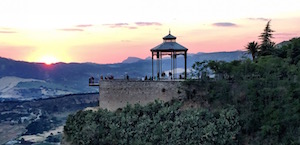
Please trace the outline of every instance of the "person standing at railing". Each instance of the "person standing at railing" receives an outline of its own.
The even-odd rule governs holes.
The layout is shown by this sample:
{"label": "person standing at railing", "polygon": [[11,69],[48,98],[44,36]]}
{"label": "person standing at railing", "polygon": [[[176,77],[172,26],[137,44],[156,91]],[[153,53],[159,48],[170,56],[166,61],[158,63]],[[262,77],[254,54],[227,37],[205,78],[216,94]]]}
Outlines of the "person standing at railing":
{"label": "person standing at railing", "polygon": [[89,84],[93,84],[94,82],[94,77],[90,77],[89,80]]}

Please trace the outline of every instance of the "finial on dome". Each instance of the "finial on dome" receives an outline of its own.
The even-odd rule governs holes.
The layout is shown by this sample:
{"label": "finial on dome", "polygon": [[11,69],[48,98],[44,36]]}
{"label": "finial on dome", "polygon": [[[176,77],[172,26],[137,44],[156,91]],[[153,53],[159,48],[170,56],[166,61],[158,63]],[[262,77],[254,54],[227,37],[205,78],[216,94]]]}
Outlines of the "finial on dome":
{"label": "finial on dome", "polygon": [[169,34],[171,34],[171,31],[169,27]]}

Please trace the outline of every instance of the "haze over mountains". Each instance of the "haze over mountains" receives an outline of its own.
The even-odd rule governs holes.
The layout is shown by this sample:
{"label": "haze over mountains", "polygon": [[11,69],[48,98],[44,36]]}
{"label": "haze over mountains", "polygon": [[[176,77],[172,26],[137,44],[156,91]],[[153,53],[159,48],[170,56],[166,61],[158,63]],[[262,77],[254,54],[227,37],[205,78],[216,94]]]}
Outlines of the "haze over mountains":
{"label": "haze over mountains", "polygon": [[[112,75],[117,79],[122,79],[126,73],[132,78],[141,78],[146,75],[151,76],[151,59],[142,59],[134,57],[130,57],[121,63],[109,64],[81,63],[59,63],[48,65],[41,63],[32,63],[21,61],[17,61],[0,57],[0,100],[9,100],[13,99],[22,100],[28,100],[42,98],[54,97],[60,95],[79,93],[98,92],[98,87],[88,87],[88,78],[92,76],[96,78],[96,80],[100,78],[100,75],[106,76],[107,75]],[[200,53],[188,55],[187,66],[189,69],[195,61],[212,60],[218,60],[229,61],[241,59],[244,57],[250,57],[243,51],[234,51],[232,52]],[[170,59],[166,57],[163,61],[163,70],[165,71],[170,69]],[[177,68],[183,68],[183,57],[178,57],[177,62]]]}

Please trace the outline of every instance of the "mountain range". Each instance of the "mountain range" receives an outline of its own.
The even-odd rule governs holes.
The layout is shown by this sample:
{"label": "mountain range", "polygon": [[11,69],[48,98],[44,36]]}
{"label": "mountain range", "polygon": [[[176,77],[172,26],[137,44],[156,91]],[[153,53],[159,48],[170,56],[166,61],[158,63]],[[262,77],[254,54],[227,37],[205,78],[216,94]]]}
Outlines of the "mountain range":
{"label": "mountain range", "polygon": [[[98,92],[98,87],[88,87],[88,79],[92,76],[98,80],[102,74],[102,76],[112,75],[117,79],[123,79],[126,73],[132,78],[140,79],[145,76],[150,76],[152,71],[151,70],[152,63],[151,59],[142,59],[134,57],[130,57],[121,63],[109,64],[81,63],[58,63],[50,65],[47,65],[43,63],[33,63],[22,61],[18,61],[0,57],[0,100],[29,100],[41,98],[46,98],[69,94]],[[245,57],[249,59],[249,55],[242,51],[235,51],[231,52],[224,52],[206,53],[188,54],[187,63],[188,70],[190,69],[194,62],[206,60],[216,60],[229,61],[241,59]],[[170,58],[165,58],[162,63],[164,71],[170,70]],[[178,57],[177,62],[177,68],[183,68],[184,66],[183,57]]]}

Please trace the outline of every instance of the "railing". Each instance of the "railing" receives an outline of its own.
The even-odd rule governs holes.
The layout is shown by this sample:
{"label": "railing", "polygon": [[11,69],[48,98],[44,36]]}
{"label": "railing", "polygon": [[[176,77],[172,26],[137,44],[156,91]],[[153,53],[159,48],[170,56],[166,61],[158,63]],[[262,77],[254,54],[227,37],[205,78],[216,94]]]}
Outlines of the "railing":
{"label": "railing", "polygon": [[89,86],[99,86],[99,82],[89,82]]}
{"label": "railing", "polygon": [[139,82],[160,82],[158,81],[163,82],[161,81],[165,82],[178,81],[183,81],[186,79],[171,79],[173,80],[169,79],[162,79],[150,80],[146,80],[138,78],[124,79],[116,78],[118,79],[110,79],[104,80],[106,79],[102,80],[99,80],[99,82],[89,82],[89,86],[99,86],[100,83],[101,85],[101,81],[117,81],[115,82],[120,81],[124,81]]}
{"label": "railing", "polygon": [[102,78],[94,80],[96,79],[92,77],[90,78],[89,79],[89,86],[99,86],[102,80],[103,81],[135,81],[133,82],[138,81],[152,82],[159,81],[182,81],[186,80],[184,78],[180,79],[181,78],[175,78],[165,77],[157,79],[156,77],[155,79],[149,78],[131,78],[127,77],[123,78],[112,78],[114,77],[110,78],[108,77],[104,79]]}
{"label": "railing", "polygon": [[90,77],[89,80],[89,86],[99,86],[99,82],[95,82],[95,79],[92,77]]}

